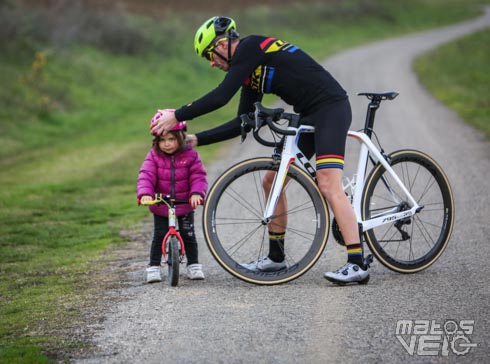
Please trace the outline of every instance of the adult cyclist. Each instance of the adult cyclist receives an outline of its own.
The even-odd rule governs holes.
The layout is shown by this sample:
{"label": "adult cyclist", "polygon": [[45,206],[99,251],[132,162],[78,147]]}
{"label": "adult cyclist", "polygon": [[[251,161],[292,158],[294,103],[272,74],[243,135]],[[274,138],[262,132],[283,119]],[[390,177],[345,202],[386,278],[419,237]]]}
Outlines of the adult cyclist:
{"label": "adult cyclist", "polygon": [[[241,125],[240,114],[254,111],[254,103],[262,100],[263,95],[269,93],[275,94],[294,107],[294,111],[311,120],[315,127],[315,134],[302,134],[299,144],[309,159],[316,153],[316,177],[319,188],[332,209],[346,244],[348,258],[347,263],[336,271],[324,273],[326,279],[337,284],[364,283],[369,280],[368,267],[364,265],[363,254],[356,217],[341,185],[343,170],[346,139],[352,116],[347,94],[330,73],[299,48],[287,42],[271,37],[255,35],[240,38],[233,18],[216,16],[206,20],[196,32],[194,44],[195,53],[209,61],[211,66],[226,72],[224,79],[216,88],[200,98],[172,112],[164,112],[151,131],[157,133],[166,133],[179,121],[190,120],[218,109],[227,104],[241,88],[241,94],[237,117],[215,128],[189,136],[189,142],[195,146],[220,142],[240,135]],[[287,268],[284,251],[287,241],[285,225],[269,224],[269,254],[244,266],[252,270],[273,271]],[[270,172],[264,179],[264,190],[269,193],[275,172]],[[279,201],[277,210],[283,208],[285,202]]]}

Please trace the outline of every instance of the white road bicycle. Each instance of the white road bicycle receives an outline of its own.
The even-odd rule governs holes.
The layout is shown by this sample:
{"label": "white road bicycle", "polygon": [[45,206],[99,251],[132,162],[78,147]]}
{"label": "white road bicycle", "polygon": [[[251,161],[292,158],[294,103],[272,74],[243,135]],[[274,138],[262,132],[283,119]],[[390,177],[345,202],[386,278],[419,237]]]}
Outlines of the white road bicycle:
{"label": "white road bicycle", "polygon": [[[313,126],[303,124],[299,114],[285,113],[283,109],[267,109],[257,102],[255,113],[242,116],[242,138],[246,137],[246,128],[252,128],[255,139],[261,144],[275,148],[271,158],[259,157],[239,162],[224,172],[216,181],[210,190],[204,208],[203,219],[204,235],[211,253],[223,268],[234,276],[247,282],[262,285],[281,284],[298,278],[310,269],[321,256],[331,230],[338,243],[343,244],[342,235],[334,218],[331,224],[328,206],[315,181],[315,170],[298,146],[299,134],[315,132]],[[400,273],[414,273],[426,269],[438,259],[448,244],[454,224],[454,203],[450,184],[441,167],[428,155],[416,150],[400,150],[387,154],[371,140],[376,112],[383,100],[393,100],[399,93],[359,93],[369,99],[364,129],[360,131],[348,131],[348,137],[356,139],[360,144],[356,174],[344,184],[344,189],[351,202],[357,218],[361,235],[376,258],[387,268]],[[287,267],[278,271],[269,272],[247,269],[243,265],[267,255],[269,246],[268,225],[287,220],[287,225],[278,227],[286,231],[284,249]],[[272,170],[276,173],[271,193],[267,197],[262,186],[264,175]],[[275,215],[276,204],[281,194],[287,198],[286,215]],[[374,260],[370,254],[365,257],[367,265]],[[370,163],[373,168],[367,173]]]}

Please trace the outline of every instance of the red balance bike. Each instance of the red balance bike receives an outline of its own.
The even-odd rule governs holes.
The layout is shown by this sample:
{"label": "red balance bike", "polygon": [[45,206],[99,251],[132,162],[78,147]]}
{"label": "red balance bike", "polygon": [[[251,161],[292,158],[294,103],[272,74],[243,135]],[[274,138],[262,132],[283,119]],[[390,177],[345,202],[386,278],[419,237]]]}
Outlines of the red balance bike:
{"label": "red balance bike", "polygon": [[178,285],[180,264],[183,260],[185,255],[185,250],[183,240],[179,233],[178,222],[176,215],[175,205],[188,203],[188,200],[177,200],[170,197],[169,195],[155,194],[154,200],[144,202],[140,201],[140,204],[145,205],[150,205],[164,203],[168,208],[168,213],[169,229],[162,241],[162,248],[163,262],[167,264],[168,268],[168,279],[169,285],[176,287]]}

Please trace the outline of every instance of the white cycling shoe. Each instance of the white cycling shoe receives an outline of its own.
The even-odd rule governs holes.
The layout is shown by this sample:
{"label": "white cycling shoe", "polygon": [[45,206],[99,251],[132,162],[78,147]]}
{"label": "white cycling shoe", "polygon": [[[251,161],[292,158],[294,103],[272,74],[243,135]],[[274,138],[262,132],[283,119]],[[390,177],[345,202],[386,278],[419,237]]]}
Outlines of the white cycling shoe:
{"label": "white cycling shoe", "polygon": [[241,266],[252,271],[272,272],[288,268],[288,264],[284,261],[280,262],[276,262],[272,260],[267,256],[266,256],[254,261],[249,263],[241,264]]}
{"label": "white cycling shoe", "polygon": [[364,271],[359,265],[347,262],[344,266],[333,272],[328,272],[324,273],[324,277],[329,281],[339,285],[344,285],[350,283],[366,284],[369,280],[369,273],[367,267]]}

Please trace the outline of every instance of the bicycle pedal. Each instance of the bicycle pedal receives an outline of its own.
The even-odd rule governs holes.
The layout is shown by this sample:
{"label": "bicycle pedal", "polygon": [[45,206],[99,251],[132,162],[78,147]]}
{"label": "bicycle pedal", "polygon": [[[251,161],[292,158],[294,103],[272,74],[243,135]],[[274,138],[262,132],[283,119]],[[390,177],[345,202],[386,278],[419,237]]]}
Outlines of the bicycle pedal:
{"label": "bicycle pedal", "polygon": [[371,263],[373,262],[373,258],[372,254],[367,255],[364,259],[364,264],[366,268],[369,268]]}

